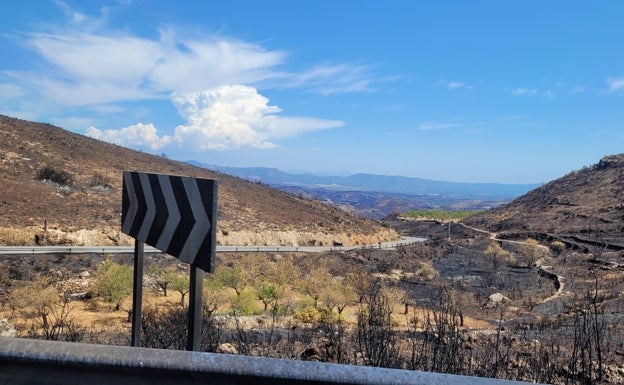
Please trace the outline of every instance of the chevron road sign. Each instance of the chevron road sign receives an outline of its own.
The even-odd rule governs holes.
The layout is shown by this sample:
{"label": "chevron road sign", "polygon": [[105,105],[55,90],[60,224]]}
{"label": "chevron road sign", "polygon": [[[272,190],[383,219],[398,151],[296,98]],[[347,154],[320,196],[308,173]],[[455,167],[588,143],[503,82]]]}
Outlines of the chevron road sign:
{"label": "chevron road sign", "polygon": [[123,171],[122,211],[122,232],[133,237],[138,241],[145,243],[208,272],[213,272],[216,241],[217,184],[215,180],[128,171]]}

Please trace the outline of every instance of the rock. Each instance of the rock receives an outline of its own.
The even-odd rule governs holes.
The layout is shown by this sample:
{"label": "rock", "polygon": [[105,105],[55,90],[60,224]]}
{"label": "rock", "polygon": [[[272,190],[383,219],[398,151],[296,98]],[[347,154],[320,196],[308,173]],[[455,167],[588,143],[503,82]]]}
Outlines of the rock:
{"label": "rock", "polygon": [[78,275],[82,278],[89,278],[91,275],[88,270],[87,272],[86,270],[84,271],[83,271]]}
{"label": "rock", "polygon": [[488,297],[488,300],[484,306],[487,308],[496,308],[501,305],[510,301],[510,299],[502,294],[500,293],[494,293]]}
{"label": "rock", "polygon": [[222,343],[216,348],[217,353],[228,354],[234,355],[238,355],[239,353],[235,346],[229,343]]}
{"label": "rock", "polygon": [[16,337],[17,333],[17,332],[13,326],[8,320],[9,319],[3,318],[5,319],[0,319],[0,336],[3,337]]}
{"label": "rock", "polygon": [[300,356],[302,361],[312,361],[327,362],[331,362],[335,361],[337,352],[335,347],[333,343],[326,339],[321,339],[321,340],[314,342],[303,351]]}

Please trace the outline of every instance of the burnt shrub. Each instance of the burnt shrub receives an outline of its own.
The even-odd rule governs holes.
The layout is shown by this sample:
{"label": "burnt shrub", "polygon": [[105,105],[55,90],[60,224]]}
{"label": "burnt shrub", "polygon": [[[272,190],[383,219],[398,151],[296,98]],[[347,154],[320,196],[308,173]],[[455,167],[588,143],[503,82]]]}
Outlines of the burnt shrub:
{"label": "burnt shrub", "polygon": [[36,178],[37,180],[46,181],[53,183],[61,187],[71,187],[74,183],[74,177],[69,173],[63,170],[58,170],[51,166],[47,166],[38,170]]}
{"label": "burnt shrub", "polygon": [[[187,341],[188,331],[187,327],[188,321],[188,309],[181,306],[172,306],[168,308],[147,307],[143,310],[141,326],[141,343],[143,347],[176,350],[185,350]],[[202,351],[215,352],[220,342],[223,325],[208,308],[203,307],[203,312],[201,332],[201,341]]]}
{"label": "burnt shrub", "polygon": [[103,174],[99,173],[95,173],[90,177],[88,181],[88,185],[92,188],[99,191],[107,192],[113,190],[112,183],[110,178]]}

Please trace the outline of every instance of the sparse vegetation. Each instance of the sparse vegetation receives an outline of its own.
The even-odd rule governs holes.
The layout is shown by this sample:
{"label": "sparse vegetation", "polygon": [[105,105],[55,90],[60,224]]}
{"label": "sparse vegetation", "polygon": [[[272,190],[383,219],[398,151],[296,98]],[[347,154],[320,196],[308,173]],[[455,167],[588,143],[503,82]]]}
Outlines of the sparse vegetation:
{"label": "sparse vegetation", "polygon": [[95,293],[113,304],[116,311],[120,310],[125,299],[132,294],[133,278],[132,269],[126,265],[116,263],[110,260],[105,260],[98,266],[96,274],[95,287]]}
{"label": "sparse vegetation", "polygon": [[27,335],[32,338],[41,337],[48,340],[81,341],[84,333],[84,328],[79,326],[72,316],[72,309],[66,297],[62,298],[49,279],[45,277],[39,277],[19,288],[14,289],[9,295],[8,304],[13,313],[18,313],[23,321],[29,322]]}
{"label": "sparse vegetation", "polygon": [[[299,253],[243,256],[238,253],[219,254],[216,273],[207,275],[204,282],[204,326],[202,330],[202,349],[293,359],[309,359],[358,365],[375,365],[557,384],[623,383],[624,335],[621,214],[623,193],[621,167],[607,159],[601,166],[580,170],[561,182],[550,183],[505,207],[463,219],[478,228],[496,233],[497,237],[454,225],[452,240],[440,224],[397,220],[393,225],[405,235],[428,236],[427,242],[394,250],[341,250],[312,256]],[[131,270],[123,256],[100,264],[100,256],[24,256],[0,258],[0,318],[6,318],[19,336],[126,344],[129,328],[124,312],[131,286]],[[337,209],[292,196],[199,169],[191,169],[198,177],[220,177],[220,217],[224,226],[219,234],[231,244],[326,244],[346,239],[353,244],[371,243],[397,234],[370,222],[347,216]],[[81,243],[67,233],[86,234],[83,228],[95,229],[116,244],[125,242],[118,234],[118,194],[99,194],[88,188],[76,188],[66,197],[33,180],[33,167],[25,163],[6,164],[2,198],[4,241],[19,242],[17,235],[31,241],[48,218],[48,236],[61,243]],[[189,170],[177,163],[136,153],[63,134],[47,126],[37,127],[22,154],[9,160],[32,159],[32,165],[55,164],[64,157],[69,142],[76,150],[75,158],[63,163],[63,168],[81,182],[97,172],[113,176],[129,164],[158,172],[182,174]],[[170,291],[166,297],[156,290],[146,290],[143,325],[144,346],[179,349],[185,347],[186,331],[185,291],[172,290],[173,277],[158,277]],[[9,151],[25,141],[1,117]],[[176,263],[158,254],[158,266],[175,273]],[[427,219],[439,221],[456,220],[429,213]],[[101,154],[109,168],[94,161],[93,154]],[[119,180],[111,178],[113,188],[120,190]],[[538,259],[542,259],[540,269],[530,269]],[[89,283],[93,291],[82,295]],[[153,278],[145,283],[158,286]],[[535,240],[518,246],[529,237]]]}
{"label": "sparse vegetation", "polygon": [[464,211],[460,210],[456,211],[452,210],[410,210],[403,214],[403,216],[414,219],[421,220],[433,220],[441,222],[458,221],[479,213],[483,211]]}
{"label": "sparse vegetation", "polygon": [[111,179],[105,175],[101,173],[95,173],[89,178],[88,182],[88,186],[96,190],[101,191],[107,192],[113,190],[113,185]]}
{"label": "sparse vegetation", "polygon": [[[623,345],[605,311],[604,281],[593,280],[571,290],[588,292],[572,301],[563,300],[567,310],[558,317],[546,316],[541,320],[533,316],[537,306],[555,293],[555,287],[536,283],[541,278],[537,271],[520,268],[508,261],[509,249],[519,248],[514,243],[502,244],[484,238],[467,247],[440,252],[439,248],[447,241],[443,229],[438,229],[442,244],[416,245],[396,251],[367,250],[317,256],[312,260],[307,256],[227,256],[227,265],[220,264],[215,274],[206,275],[204,289],[204,325],[202,330],[202,348],[207,351],[234,349],[237,353],[288,358],[315,359],[340,363],[390,367],[563,384],[585,384],[614,375],[610,365],[618,360],[613,348]],[[183,350],[186,342],[186,307],[179,301],[185,294],[169,288],[169,296],[158,294],[145,304],[142,328],[142,342],[144,346]],[[485,278],[491,265],[498,278],[493,280],[456,281],[447,279],[455,261],[470,262],[460,270],[467,275],[480,271]],[[99,267],[95,282],[106,276],[112,277],[116,268],[132,271],[127,265],[104,261]],[[481,305],[491,292],[500,292],[510,298],[493,310]],[[177,274],[175,262],[161,271],[152,269],[150,275],[161,277]],[[398,270],[385,270],[384,263],[396,263],[404,268],[403,276]],[[420,269],[438,272],[423,281],[416,272]],[[28,334],[47,339],[45,332]],[[487,258],[499,258],[495,264]],[[25,297],[18,290],[14,296]]]}
{"label": "sparse vegetation", "polygon": [[37,180],[50,182],[55,184],[62,188],[69,188],[73,186],[75,180],[73,176],[68,172],[63,170],[59,170],[50,166],[46,166],[38,170],[36,177]]}
{"label": "sparse vegetation", "polygon": [[557,240],[558,241],[555,241],[551,242],[550,247],[555,253],[558,258],[566,247],[565,243],[562,242]]}

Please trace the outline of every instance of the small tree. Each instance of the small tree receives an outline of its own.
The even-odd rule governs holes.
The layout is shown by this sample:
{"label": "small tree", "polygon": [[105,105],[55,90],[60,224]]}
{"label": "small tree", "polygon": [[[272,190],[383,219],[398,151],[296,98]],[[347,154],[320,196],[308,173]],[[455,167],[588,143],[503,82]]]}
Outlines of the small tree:
{"label": "small tree", "polygon": [[60,295],[51,283],[47,278],[40,277],[22,287],[15,289],[10,293],[8,302],[11,308],[21,314],[24,319],[28,320],[32,320],[37,323],[44,329],[48,328],[51,322],[50,319],[53,309],[61,303]]}
{"label": "small tree", "polygon": [[426,282],[431,281],[439,276],[439,272],[435,268],[432,261],[426,261],[421,263],[420,268],[416,271],[416,275],[422,282]]}
{"label": "small tree", "polygon": [[275,304],[276,304],[278,300],[278,296],[277,289],[275,285],[266,281],[262,281],[256,289],[256,294],[258,298],[263,304],[265,313],[267,310],[269,305],[272,305],[273,308],[276,308]]}
{"label": "small tree", "polygon": [[378,282],[372,275],[362,268],[353,268],[346,274],[344,282],[358,297],[358,303],[363,303],[365,299],[370,298],[373,294],[378,286]]}
{"label": "small tree", "polygon": [[520,249],[519,251],[520,255],[520,259],[525,266],[530,269],[541,256],[543,256],[544,252],[543,246],[541,246],[537,240],[532,239],[528,239],[520,245]]}
{"label": "small tree", "polygon": [[180,306],[184,307],[186,302],[185,301],[186,296],[190,289],[190,274],[182,274],[169,270],[167,270],[164,274],[166,282],[169,282],[169,287],[179,293],[181,297],[180,302]]}
{"label": "small tree", "polygon": [[564,243],[560,241],[552,241],[550,245],[551,248],[555,253],[558,258],[566,247],[565,243]]}
{"label": "small tree", "polygon": [[391,314],[392,313],[390,304],[387,298],[378,290],[373,292],[368,304],[362,306],[358,314],[357,329],[357,343],[359,350],[363,353],[366,365],[370,366],[391,368],[396,367],[399,349],[396,334],[392,327]]}
{"label": "small tree", "polygon": [[12,310],[18,312],[25,320],[32,320],[33,324],[31,328],[31,337],[38,337],[40,330],[42,336],[48,340],[55,340],[78,341],[82,339],[84,332],[83,328],[76,325],[71,314],[71,308],[66,300],[62,300],[58,292],[52,284],[50,280],[46,278],[40,277],[22,287],[13,290],[9,296],[8,303]]}
{"label": "small tree", "polygon": [[323,291],[320,295],[320,298],[328,312],[332,314],[334,310],[337,311],[338,319],[340,321],[343,312],[346,307],[356,301],[356,295],[350,287],[344,284],[344,280],[334,277],[325,286]]}
{"label": "small tree", "polygon": [[96,273],[95,288],[96,293],[108,301],[114,304],[115,311],[121,310],[123,301],[133,292],[133,277],[132,268],[126,265],[116,263],[109,260],[105,260],[99,265]]}
{"label": "small tree", "polygon": [[204,278],[203,291],[203,308],[208,314],[212,315],[225,300],[225,295],[222,284],[213,274],[209,274]]}
{"label": "small tree", "polygon": [[217,270],[216,274],[216,278],[220,281],[223,286],[233,289],[238,297],[239,297],[244,289],[247,285],[247,277],[241,265],[236,264],[233,266],[229,266],[223,267]]}
{"label": "small tree", "polygon": [[314,300],[314,307],[318,309],[318,302],[320,297],[330,283],[333,277],[326,266],[322,264],[315,269],[311,270],[304,279],[303,286],[303,291],[308,295]]}

